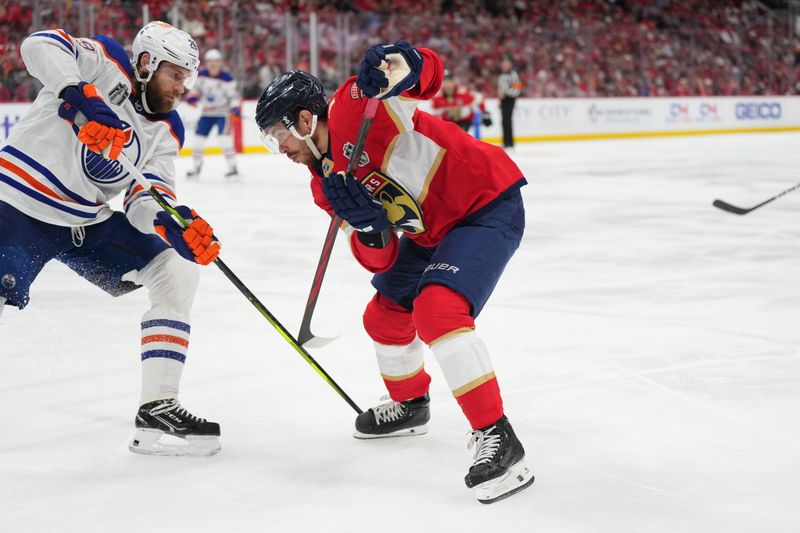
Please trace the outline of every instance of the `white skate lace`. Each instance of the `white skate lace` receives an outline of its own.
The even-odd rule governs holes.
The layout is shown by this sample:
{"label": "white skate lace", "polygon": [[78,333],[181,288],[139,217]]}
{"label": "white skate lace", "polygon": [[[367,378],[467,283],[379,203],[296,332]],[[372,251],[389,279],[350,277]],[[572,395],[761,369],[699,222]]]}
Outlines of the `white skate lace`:
{"label": "white skate lace", "polygon": [[484,431],[479,430],[475,430],[470,433],[468,444],[468,449],[475,447],[473,467],[480,464],[490,463],[499,449],[501,442],[501,436],[496,434],[491,434],[497,427],[493,426]]}
{"label": "white skate lace", "polygon": [[184,408],[180,404],[177,400],[169,400],[150,410],[150,415],[157,415],[171,411],[175,411],[179,415],[185,419],[201,423],[205,423],[206,419],[199,418],[189,412]]}
{"label": "white skate lace", "polygon": [[[379,405],[373,409],[376,422],[378,424],[394,421],[400,419],[405,413],[405,409],[402,403],[391,401],[390,402]],[[379,399],[382,400],[389,400],[388,396],[384,396]]]}

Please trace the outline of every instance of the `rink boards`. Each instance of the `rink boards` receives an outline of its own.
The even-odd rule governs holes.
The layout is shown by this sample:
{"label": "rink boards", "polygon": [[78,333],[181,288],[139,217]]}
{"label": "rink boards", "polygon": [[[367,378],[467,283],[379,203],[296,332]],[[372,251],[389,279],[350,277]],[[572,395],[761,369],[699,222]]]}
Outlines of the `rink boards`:
{"label": "rink boards", "polygon": [[[789,131],[800,131],[800,96],[750,96],[746,97],[722,97],[582,98],[549,99],[519,98],[514,111],[514,135],[517,142],[554,141],[738,133]],[[244,152],[266,152],[259,139],[258,128],[254,120],[256,100],[243,102],[241,127],[242,147]],[[0,142],[4,142],[12,128],[28,109],[29,103],[0,104]],[[488,127],[481,127],[480,136],[488,142],[500,143],[501,131],[499,103],[497,99],[486,99],[486,108],[494,123]],[[179,110],[187,127],[186,145],[190,146],[198,111],[184,103]],[[213,136],[207,144],[207,153],[220,153],[218,146]],[[430,102],[422,102],[420,108],[430,110]],[[187,149],[183,149],[183,156],[191,152]]]}

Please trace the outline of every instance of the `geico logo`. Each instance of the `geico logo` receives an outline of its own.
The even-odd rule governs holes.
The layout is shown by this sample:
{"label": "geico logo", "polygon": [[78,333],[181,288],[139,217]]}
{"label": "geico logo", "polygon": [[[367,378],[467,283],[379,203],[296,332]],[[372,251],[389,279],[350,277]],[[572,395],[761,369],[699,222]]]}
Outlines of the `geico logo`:
{"label": "geico logo", "polygon": [[747,103],[737,103],[736,108],[736,118],[745,120],[752,119],[780,119],[782,112],[782,108],[779,102],[751,102]]}

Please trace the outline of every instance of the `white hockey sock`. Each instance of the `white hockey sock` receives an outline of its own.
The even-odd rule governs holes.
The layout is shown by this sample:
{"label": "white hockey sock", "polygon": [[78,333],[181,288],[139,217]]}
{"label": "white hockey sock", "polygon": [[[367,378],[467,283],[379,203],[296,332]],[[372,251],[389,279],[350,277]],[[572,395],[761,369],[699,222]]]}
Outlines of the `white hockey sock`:
{"label": "white hockey sock", "polygon": [[424,356],[424,345],[418,337],[412,343],[404,346],[391,345],[387,345],[375,342],[375,347],[378,364],[382,377],[386,380],[395,381],[407,379],[418,373],[423,368]]}
{"label": "white hockey sock", "polygon": [[3,310],[5,306],[6,298],[4,297],[0,297],[0,317],[2,314]]}
{"label": "white hockey sock", "polygon": [[486,346],[474,331],[465,332],[435,343],[431,345],[431,349],[439,363],[448,385],[456,398],[472,390],[495,377],[493,367]]}
{"label": "white hockey sock", "polygon": [[190,326],[183,316],[160,309],[152,309],[143,315],[142,324],[142,384],[140,405],[156,400],[177,397],[179,389],[179,385],[188,347],[190,331]]}
{"label": "white hockey sock", "polygon": [[194,163],[194,167],[195,171],[199,171],[202,165],[203,161],[203,156],[204,146],[207,139],[206,137],[200,135],[196,135],[193,140],[191,148],[192,152],[192,158]]}
{"label": "white hockey sock", "polygon": [[232,135],[220,135],[218,139],[227,163],[229,170],[235,170],[235,155],[234,144]]}

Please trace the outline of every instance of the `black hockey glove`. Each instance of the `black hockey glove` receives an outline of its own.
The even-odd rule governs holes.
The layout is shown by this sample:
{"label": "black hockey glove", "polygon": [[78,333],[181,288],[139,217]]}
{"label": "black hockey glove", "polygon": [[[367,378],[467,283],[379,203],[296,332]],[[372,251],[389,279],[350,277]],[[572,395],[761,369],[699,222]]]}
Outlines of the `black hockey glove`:
{"label": "black hockey glove", "polygon": [[381,233],[391,226],[386,211],[380,201],[371,195],[364,185],[354,178],[345,176],[344,172],[338,172],[322,180],[323,192],[335,213],[359,232],[372,233]]}

